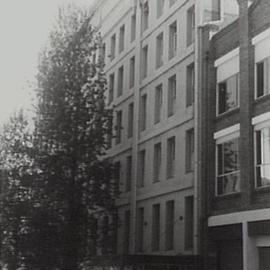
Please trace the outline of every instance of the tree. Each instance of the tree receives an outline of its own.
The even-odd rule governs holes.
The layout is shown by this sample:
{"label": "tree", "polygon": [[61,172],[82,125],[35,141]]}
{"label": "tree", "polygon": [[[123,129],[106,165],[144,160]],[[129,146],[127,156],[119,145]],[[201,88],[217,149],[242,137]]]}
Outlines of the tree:
{"label": "tree", "polygon": [[33,139],[25,117],[23,111],[19,111],[11,118],[9,123],[4,126],[0,139],[0,143],[1,149],[0,153],[1,171],[1,229],[1,257],[7,265],[8,269],[15,270],[31,261],[32,251],[30,242],[31,226],[31,216],[34,206],[32,203],[33,195],[34,197],[33,183],[35,176],[38,172],[35,166],[34,159],[34,154]]}
{"label": "tree", "polygon": [[40,204],[41,215],[37,220],[42,224],[34,224],[38,227],[45,223],[40,232],[41,250],[39,261],[50,262],[51,258],[55,258],[50,267],[41,269],[78,269],[80,263],[91,254],[87,239],[91,234],[88,227],[95,213],[100,212],[109,216],[114,212],[111,181],[113,169],[109,161],[103,158],[107,145],[107,136],[110,132],[112,114],[110,110],[106,109],[104,93],[106,89],[106,80],[103,68],[103,58],[100,54],[101,48],[101,40],[99,35],[89,22],[89,14],[71,6],[60,10],[57,25],[50,36],[50,44],[40,57],[37,94],[38,98],[34,145],[38,152],[36,156],[36,161],[41,172],[36,182],[37,197]]}

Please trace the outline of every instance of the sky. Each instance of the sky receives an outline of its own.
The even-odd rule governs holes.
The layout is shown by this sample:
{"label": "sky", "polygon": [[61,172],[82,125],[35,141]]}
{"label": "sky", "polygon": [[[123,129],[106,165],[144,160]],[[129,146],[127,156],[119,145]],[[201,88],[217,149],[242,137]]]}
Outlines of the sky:
{"label": "sky", "polygon": [[54,19],[57,13],[58,6],[67,3],[73,2],[84,7],[88,7],[92,4],[93,0],[0,0],[0,125],[8,120],[13,111],[22,107],[28,111],[30,110],[32,102],[34,96],[31,85],[35,85],[35,78],[38,55],[41,50],[45,45],[48,38],[49,31],[53,26]]}

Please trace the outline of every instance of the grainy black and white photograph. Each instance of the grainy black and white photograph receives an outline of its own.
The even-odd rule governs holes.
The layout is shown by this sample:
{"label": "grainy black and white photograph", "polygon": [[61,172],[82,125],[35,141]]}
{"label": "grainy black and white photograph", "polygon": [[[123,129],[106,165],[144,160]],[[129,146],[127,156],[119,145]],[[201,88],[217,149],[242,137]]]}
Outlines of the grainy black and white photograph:
{"label": "grainy black and white photograph", "polygon": [[0,257],[0,270],[270,270],[270,0],[0,0]]}

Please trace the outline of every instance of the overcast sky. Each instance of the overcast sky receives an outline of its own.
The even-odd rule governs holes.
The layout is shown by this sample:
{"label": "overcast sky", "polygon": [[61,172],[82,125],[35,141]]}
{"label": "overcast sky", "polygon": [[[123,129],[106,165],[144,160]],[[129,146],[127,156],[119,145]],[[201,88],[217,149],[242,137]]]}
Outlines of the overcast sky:
{"label": "overcast sky", "polygon": [[38,53],[45,44],[55,16],[56,15],[58,6],[64,3],[74,2],[78,4],[86,7],[90,6],[93,0],[0,0],[0,90],[0,124],[7,120],[12,112],[17,108],[24,107],[29,108],[31,103],[31,95],[27,81],[33,82],[36,71]]}

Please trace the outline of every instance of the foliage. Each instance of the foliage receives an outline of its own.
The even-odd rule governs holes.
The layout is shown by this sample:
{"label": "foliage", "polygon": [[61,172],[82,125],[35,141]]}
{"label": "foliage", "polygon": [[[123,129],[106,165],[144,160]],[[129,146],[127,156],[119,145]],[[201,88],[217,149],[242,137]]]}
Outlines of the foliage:
{"label": "foliage", "polygon": [[31,233],[31,215],[34,206],[32,203],[34,195],[33,185],[34,177],[38,174],[38,170],[35,166],[34,159],[34,152],[33,139],[31,133],[28,129],[28,124],[22,110],[20,111],[11,118],[9,123],[4,126],[0,139],[1,150],[0,155],[1,169],[1,184],[2,236],[2,243],[1,254],[10,269],[17,269],[17,266],[24,265],[31,256],[32,252],[28,240]]}
{"label": "foliage", "polygon": [[[104,95],[106,88],[106,81],[103,69],[103,58],[100,54],[101,40],[99,35],[89,22],[89,14],[72,6],[68,6],[59,10],[58,22],[50,36],[50,45],[41,53],[37,79],[38,83],[36,113],[33,136],[27,130],[27,124],[22,113],[15,117],[5,129],[1,138],[2,142],[1,160],[3,167],[5,187],[2,200],[5,219],[3,225],[7,226],[4,232],[4,257],[11,270],[21,267],[27,269],[77,269],[94,254],[93,248],[98,242],[107,245],[106,252],[112,252],[113,247],[107,244],[112,242],[113,234],[106,232],[107,238],[101,237],[97,239],[95,228],[91,225],[97,216],[101,215],[110,223],[114,220],[113,187],[111,182],[113,170],[111,162],[104,157],[107,146],[107,138],[111,131],[112,112],[106,109]],[[106,224],[107,228],[112,228],[111,224]]]}
{"label": "foliage", "polygon": [[38,185],[39,195],[42,200],[42,208],[47,210],[48,219],[54,221],[53,226],[57,236],[57,244],[54,239],[49,239],[49,247],[54,246],[58,250],[53,250],[53,254],[59,254],[60,261],[56,262],[57,266],[64,269],[78,269],[78,263],[84,260],[90,253],[86,239],[89,234],[88,225],[94,212],[101,211],[111,214],[113,202],[110,190],[111,190],[112,167],[108,161],[102,159],[107,145],[106,137],[110,130],[111,111],[106,109],[104,95],[106,88],[106,81],[103,69],[103,59],[99,55],[101,44],[100,37],[94,28],[89,24],[88,17],[82,12],[74,14],[73,9],[68,9],[68,14],[60,12],[59,23],[51,35],[50,40],[50,46],[43,54],[39,68],[38,80],[39,86],[37,91],[39,103],[38,101],[35,135],[35,143],[39,150],[37,161],[42,171]]}

